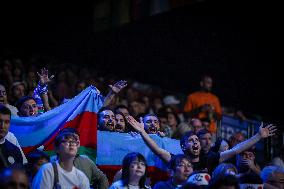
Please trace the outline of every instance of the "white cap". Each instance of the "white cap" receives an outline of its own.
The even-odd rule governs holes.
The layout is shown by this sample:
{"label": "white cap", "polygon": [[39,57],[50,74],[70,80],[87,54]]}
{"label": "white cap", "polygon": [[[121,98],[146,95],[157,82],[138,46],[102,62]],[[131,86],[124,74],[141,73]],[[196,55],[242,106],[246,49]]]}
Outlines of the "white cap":
{"label": "white cap", "polygon": [[197,184],[195,185],[202,186],[200,185],[206,186],[208,185],[211,178],[211,176],[207,173],[197,173],[192,175],[188,178],[187,182],[190,183]]}
{"label": "white cap", "polygon": [[164,104],[167,105],[175,105],[180,103],[181,102],[172,95],[170,95],[166,96],[163,100]]}

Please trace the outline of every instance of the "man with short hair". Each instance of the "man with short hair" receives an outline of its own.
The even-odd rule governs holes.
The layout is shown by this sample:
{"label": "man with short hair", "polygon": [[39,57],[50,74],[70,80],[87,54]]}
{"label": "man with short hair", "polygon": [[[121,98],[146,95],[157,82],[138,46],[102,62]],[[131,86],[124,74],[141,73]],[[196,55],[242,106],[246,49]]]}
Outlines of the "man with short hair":
{"label": "man with short hair", "polygon": [[189,123],[192,128],[193,132],[196,133],[201,130],[203,129],[203,127],[202,123],[199,119],[195,118],[192,118]]}
{"label": "man with short hair", "polygon": [[38,110],[39,110],[36,102],[35,98],[34,98],[30,96],[24,96],[18,101],[17,105],[18,111],[19,109],[18,115],[21,117],[27,117],[34,116],[38,116],[39,112]]}
{"label": "man with short hair", "polygon": [[7,94],[5,86],[0,84],[0,104],[2,104],[8,108],[10,109],[12,115],[17,115],[18,109],[14,106],[10,105],[7,98]]}
{"label": "man with short hair", "polygon": [[252,172],[258,175],[260,174],[260,168],[257,164],[255,160],[255,153],[256,153],[254,148],[253,147],[251,148],[246,150],[237,155],[236,162],[236,166],[240,174],[248,173]]}
{"label": "man with short hair", "polygon": [[43,165],[37,173],[33,180],[32,187],[34,189],[43,188],[47,189],[56,188],[75,188],[86,189],[90,188],[90,184],[88,179],[84,173],[75,167],[73,163],[78,151],[79,144],[78,140],[78,136],[71,132],[62,132],[57,135],[55,141],[55,151],[58,157],[58,161],[53,163],[47,163]]}
{"label": "man with short hair", "polygon": [[[205,169],[209,166],[212,161],[214,162],[216,161],[220,163],[238,154],[256,144],[260,140],[274,135],[277,130],[275,126],[271,124],[265,127],[261,123],[258,133],[249,139],[239,144],[232,149],[221,152],[218,156],[214,156],[210,157],[210,156],[201,157],[200,155],[201,147],[200,142],[196,134],[195,135],[192,131],[186,132],[180,140],[180,144],[181,148],[186,156],[190,159],[193,165],[195,170],[201,170]],[[149,148],[159,157],[166,162],[170,162],[174,155],[167,151],[159,147],[155,142],[147,133],[144,128],[144,124],[142,122],[138,122],[131,116],[127,116],[126,118],[130,125],[138,132],[139,132],[144,141]],[[208,170],[210,172],[214,170]]]}
{"label": "man with short hair", "polygon": [[[96,165],[89,157],[85,155],[81,155],[77,154],[75,157],[74,162],[74,166],[78,169],[82,171],[88,178],[90,182],[90,183],[94,189],[107,189],[109,185],[108,180],[106,176]],[[75,128],[66,128],[60,131],[61,134],[65,132],[69,133],[73,133],[79,143],[78,147],[80,147],[80,138],[79,134]],[[57,157],[52,157],[52,161],[57,159]]]}
{"label": "man with short hair", "polygon": [[169,189],[178,188],[182,186],[187,180],[190,175],[191,175],[193,171],[193,167],[188,158],[183,154],[178,154],[180,155],[176,155],[170,162],[169,165],[170,179],[166,181],[158,182],[154,187],[154,189],[160,189],[158,188]]}
{"label": "man with short hair", "polygon": [[11,114],[10,110],[6,107],[2,105],[0,105],[0,170],[4,168],[6,168],[14,164],[23,164],[23,158],[21,152],[21,150],[15,145],[4,137],[8,136],[7,135],[9,131],[10,126]]}
{"label": "man with short hair", "polygon": [[102,131],[114,131],[116,123],[115,116],[112,110],[107,108],[102,108],[98,113],[98,129]]}
{"label": "man with short hair", "polygon": [[187,100],[184,106],[184,110],[186,117],[197,118],[202,119],[207,118],[210,120],[210,124],[209,128],[206,128],[212,133],[216,133],[217,128],[215,122],[221,118],[221,107],[220,102],[218,97],[212,93],[211,92],[213,84],[213,81],[210,75],[205,75],[201,77],[200,84],[201,90],[188,95]]}

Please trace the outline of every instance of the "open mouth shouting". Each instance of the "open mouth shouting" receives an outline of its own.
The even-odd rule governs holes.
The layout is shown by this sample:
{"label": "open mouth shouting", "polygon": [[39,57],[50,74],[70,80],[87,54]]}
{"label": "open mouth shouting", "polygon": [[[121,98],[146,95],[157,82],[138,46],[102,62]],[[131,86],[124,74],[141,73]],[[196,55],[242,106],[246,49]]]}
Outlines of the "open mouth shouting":
{"label": "open mouth shouting", "polygon": [[149,133],[152,134],[157,134],[158,130],[155,126],[150,126],[149,129]]}
{"label": "open mouth shouting", "polygon": [[114,130],[115,127],[114,122],[107,122],[106,127],[110,130]]}
{"label": "open mouth shouting", "polygon": [[198,154],[200,150],[200,147],[199,146],[195,144],[195,145],[192,146],[192,151],[194,154]]}
{"label": "open mouth shouting", "polygon": [[115,129],[116,132],[124,132],[124,129],[122,125],[118,124],[116,124]]}

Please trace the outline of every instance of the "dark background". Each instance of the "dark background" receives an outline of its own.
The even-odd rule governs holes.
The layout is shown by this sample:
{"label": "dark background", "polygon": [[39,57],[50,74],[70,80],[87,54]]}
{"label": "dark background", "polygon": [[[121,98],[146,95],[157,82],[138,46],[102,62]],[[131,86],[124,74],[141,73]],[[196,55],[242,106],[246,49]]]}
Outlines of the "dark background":
{"label": "dark background", "polygon": [[94,32],[93,8],[94,2],[70,2],[66,3],[36,2],[9,3],[1,6],[1,33],[2,52],[8,49],[23,57],[29,57],[33,54],[41,54],[55,57],[66,62],[89,65],[103,71],[107,74],[112,73],[121,78],[131,78],[143,82],[161,86],[163,89],[186,94],[198,89],[199,74],[210,73],[214,79],[214,92],[220,97],[222,104],[233,105],[248,114],[260,114],[267,121],[282,125],[284,121],[282,114],[282,88],[280,62],[275,55],[278,51],[275,44],[278,40],[277,32],[274,23],[281,18],[276,13],[270,4],[253,1],[219,1],[208,0],[204,2],[178,8],[172,11],[149,17],[101,32]]}

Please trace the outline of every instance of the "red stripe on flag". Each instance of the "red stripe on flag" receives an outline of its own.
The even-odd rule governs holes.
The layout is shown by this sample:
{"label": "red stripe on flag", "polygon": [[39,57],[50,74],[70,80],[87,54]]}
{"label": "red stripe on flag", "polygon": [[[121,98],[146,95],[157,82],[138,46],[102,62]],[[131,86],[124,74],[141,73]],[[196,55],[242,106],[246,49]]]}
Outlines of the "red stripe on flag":
{"label": "red stripe on flag", "polygon": [[[95,150],[97,149],[97,114],[93,112],[83,112],[75,117],[74,119],[68,122],[64,123],[64,125],[59,127],[60,129],[61,130],[65,128],[76,128],[78,132],[80,135],[80,145],[83,146],[91,148]],[[44,151],[49,151],[53,150],[54,146],[54,141],[59,131],[60,130],[58,130],[43,144],[45,148]],[[41,145],[36,145],[38,146],[32,146],[23,148],[24,153],[28,153],[34,150],[40,146]]]}

